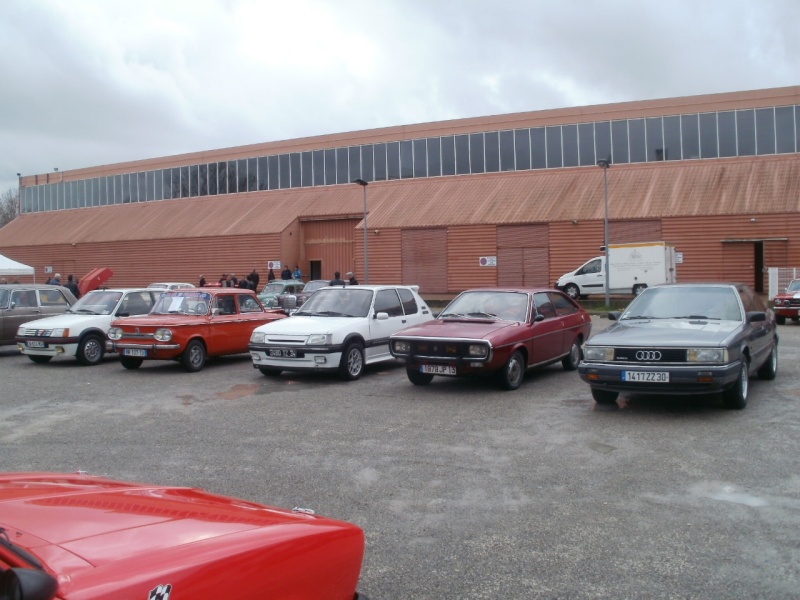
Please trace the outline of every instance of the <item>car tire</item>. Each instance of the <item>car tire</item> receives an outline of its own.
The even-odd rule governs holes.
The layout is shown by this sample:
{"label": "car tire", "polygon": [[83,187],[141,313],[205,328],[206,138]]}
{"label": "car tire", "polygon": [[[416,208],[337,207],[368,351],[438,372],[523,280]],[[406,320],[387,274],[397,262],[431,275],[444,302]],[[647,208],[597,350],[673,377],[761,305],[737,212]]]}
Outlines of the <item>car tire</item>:
{"label": "car tire", "polygon": [[619,393],[615,391],[592,388],[591,391],[593,398],[597,404],[608,405],[615,404],[617,400]]}
{"label": "car tire", "polygon": [[143,358],[120,356],[120,362],[125,369],[132,370],[138,369],[142,364],[143,362]]}
{"label": "car tire", "polygon": [[76,355],[77,360],[81,365],[88,366],[93,366],[99,364],[103,358],[105,350],[105,345],[104,340],[97,335],[88,335],[79,343]]}
{"label": "car tire", "polygon": [[364,366],[364,355],[363,346],[357,342],[350,342],[346,346],[341,358],[339,368],[339,375],[342,380],[347,381],[357,380],[361,376]]}
{"label": "car tire", "polygon": [[181,363],[187,372],[198,372],[204,367],[207,357],[206,349],[203,343],[199,340],[196,339],[189,342],[181,357]]}
{"label": "car tire", "polygon": [[776,323],[779,325],[784,325],[786,322],[786,317],[784,316],[776,316]]}
{"label": "car tire", "polygon": [[577,337],[573,342],[569,352],[562,360],[562,365],[565,370],[570,371],[576,370],[582,357],[582,348]]}
{"label": "car tire", "polygon": [[524,379],[526,368],[525,360],[523,354],[519,351],[515,351],[497,375],[501,388],[505,390],[515,390],[519,388]]}
{"label": "car tire", "polygon": [[778,346],[776,342],[773,348],[764,364],[758,369],[757,374],[758,378],[764,380],[774,380],[776,376],[778,368]]}
{"label": "car tire", "polygon": [[570,283],[564,287],[564,291],[568,296],[574,300],[580,299],[580,290],[578,286],[574,283]]}
{"label": "car tire", "polygon": [[740,410],[745,408],[748,401],[749,379],[749,367],[747,359],[744,356],[740,362],[739,371],[739,375],[734,385],[722,392],[723,403],[726,408]]}
{"label": "car tire", "polygon": [[35,363],[40,364],[44,364],[50,361],[52,357],[51,356],[35,355],[27,355],[30,360]]}
{"label": "car tire", "polygon": [[283,372],[279,369],[276,369],[267,367],[259,367],[259,371],[265,376],[272,377],[277,377]]}
{"label": "car tire", "polygon": [[415,385],[420,386],[424,386],[429,384],[432,382],[434,375],[427,373],[423,373],[418,370],[410,368],[406,369],[407,376],[410,382]]}

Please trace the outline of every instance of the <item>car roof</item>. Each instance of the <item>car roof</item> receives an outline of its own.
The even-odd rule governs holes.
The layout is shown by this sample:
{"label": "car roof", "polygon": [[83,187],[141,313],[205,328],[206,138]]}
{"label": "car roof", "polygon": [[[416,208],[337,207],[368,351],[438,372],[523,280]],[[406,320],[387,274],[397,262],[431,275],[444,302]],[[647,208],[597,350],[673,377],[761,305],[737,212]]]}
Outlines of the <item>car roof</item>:
{"label": "car roof", "polygon": [[44,284],[34,283],[7,283],[5,284],[0,284],[0,289],[22,288],[51,289],[56,289],[61,288],[68,289],[61,285]]}
{"label": "car roof", "polygon": [[528,293],[551,292],[559,293],[563,295],[563,292],[549,287],[481,287],[479,288],[472,288],[465,290],[461,293],[468,292],[485,292],[489,291],[494,292],[507,292]]}
{"label": "car roof", "polygon": [[144,287],[138,288],[109,288],[102,287],[94,289],[88,292],[84,296],[88,295],[94,292],[120,292],[124,293],[128,292],[145,291],[151,292],[155,291],[155,288],[148,288]]}

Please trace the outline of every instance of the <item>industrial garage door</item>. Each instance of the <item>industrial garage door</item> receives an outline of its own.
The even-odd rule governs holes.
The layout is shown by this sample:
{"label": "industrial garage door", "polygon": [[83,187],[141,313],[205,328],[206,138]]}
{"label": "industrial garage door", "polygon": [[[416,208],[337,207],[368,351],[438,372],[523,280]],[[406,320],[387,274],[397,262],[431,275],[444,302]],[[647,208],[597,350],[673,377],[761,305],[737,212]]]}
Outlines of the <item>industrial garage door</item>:
{"label": "industrial garage door", "polygon": [[531,287],[546,287],[553,284],[549,281],[549,227],[545,224],[535,224],[537,225],[497,226],[498,266],[498,285],[510,287],[520,286]]}
{"label": "industrial garage door", "polygon": [[420,285],[420,293],[447,293],[447,236],[445,228],[434,228],[430,229],[414,229],[402,231],[402,279],[404,283]]}

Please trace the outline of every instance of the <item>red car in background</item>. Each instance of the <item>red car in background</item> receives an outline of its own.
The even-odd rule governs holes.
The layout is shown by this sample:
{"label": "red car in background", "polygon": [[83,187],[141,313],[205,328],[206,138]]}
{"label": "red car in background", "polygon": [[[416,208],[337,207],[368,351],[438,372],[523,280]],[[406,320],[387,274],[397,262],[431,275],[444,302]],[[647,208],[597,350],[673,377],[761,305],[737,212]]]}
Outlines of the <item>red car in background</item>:
{"label": "red car in background", "polygon": [[528,367],[541,366],[560,361],[566,370],[576,370],[582,356],[582,345],[590,337],[591,321],[589,314],[563,292],[549,289],[484,288],[465,291],[454,299],[435,319],[397,332],[390,337],[389,349],[396,358],[405,360],[408,379],[415,385],[428,385],[436,375],[449,376],[494,375],[503,389],[512,390],[520,387]]}
{"label": "red car in background", "polygon": [[314,515],[313,510],[297,508],[290,510],[271,507],[191,488],[140,484],[78,474],[40,473],[0,473],[0,600],[168,600],[191,599],[282,600],[295,599],[367,600],[356,591],[364,554],[364,533],[357,525]]}
{"label": "red car in background", "polygon": [[785,291],[777,294],[773,301],[773,312],[775,313],[777,324],[781,325],[785,324],[787,318],[796,322],[800,321],[800,279],[795,279],[790,282]]}
{"label": "red car in background", "polygon": [[138,369],[145,360],[179,360],[188,372],[201,371],[208,357],[247,353],[250,336],[256,327],[287,316],[279,310],[266,310],[253,291],[240,288],[190,288],[163,291],[149,314],[137,317],[127,317],[114,320],[107,334],[125,369]]}

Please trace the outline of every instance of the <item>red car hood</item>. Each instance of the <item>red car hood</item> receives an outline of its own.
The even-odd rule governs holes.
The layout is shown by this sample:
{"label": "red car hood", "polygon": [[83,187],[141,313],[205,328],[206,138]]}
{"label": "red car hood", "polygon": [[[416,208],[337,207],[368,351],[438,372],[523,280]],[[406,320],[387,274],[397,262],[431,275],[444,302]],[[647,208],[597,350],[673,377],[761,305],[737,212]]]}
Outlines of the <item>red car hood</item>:
{"label": "red car hood", "polygon": [[441,319],[437,318],[402,330],[394,335],[398,337],[421,337],[455,339],[483,339],[500,330],[510,327],[517,327],[521,325],[517,322],[500,320],[468,319]]}
{"label": "red car hood", "polygon": [[109,268],[104,267],[100,268],[96,268],[80,278],[78,285],[79,292],[82,296],[91,291],[98,288],[109,279],[113,275],[113,271]]}
{"label": "red car hood", "polygon": [[256,529],[267,535],[264,545],[279,544],[326,530],[353,529],[354,525],[325,518],[278,509],[212,494],[199,489],[146,485],[87,476],[51,473],[0,474],[0,526],[10,532],[11,541],[35,554],[54,572],[64,574],[91,566],[97,567],[211,539]]}

